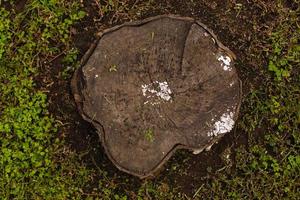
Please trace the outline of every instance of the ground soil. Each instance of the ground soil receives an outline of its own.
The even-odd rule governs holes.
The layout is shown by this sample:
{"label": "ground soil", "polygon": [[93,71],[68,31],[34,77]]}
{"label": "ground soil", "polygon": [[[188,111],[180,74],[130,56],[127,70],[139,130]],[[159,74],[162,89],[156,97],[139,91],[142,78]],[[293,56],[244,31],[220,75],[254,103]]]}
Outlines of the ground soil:
{"label": "ground soil", "polygon": [[[236,66],[240,77],[243,83],[243,90],[244,96],[259,83],[260,75],[259,68],[267,65],[262,53],[264,48],[264,39],[268,34],[269,27],[273,26],[273,21],[275,16],[272,6],[272,0],[268,1],[240,0],[197,0],[192,1],[182,0],[158,0],[153,3],[152,8],[144,12],[137,18],[144,18],[161,14],[177,14],[183,16],[193,17],[201,21],[213,30],[223,44],[231,49],[237,56]],[[126,174],[116,169],[106,156],[99,142],[98,137],[93,127],[82,119],[78,113],[71,93],[70,84],[70,79],[62,79],[61,74],[65,67],[61,62],[61,57],[57,57],[52,63],[42,76],[46,76],[52,84],[49,88],[49,93],[50,111],[63,126],[60,130],[60,134],[66,137],[67,141],[71,146],[82,158],[84,163],[90,167],[95,169],[99,166],[108,172],[108,177],[114,179],[116,183],[122,183],[126,182],[129,184],[122,184],[126,191],[135,191],[142,182],[137,178]],[[160,173],[153,181],[166,181],[189,195],[193,195],[205,177],[209,176],[213,178],[213,171],[220,169],[225,165],[224,159],[222,157],[223,153],[230,148],[233,156],[236,147],[242,144],[246,144],[247,137],[238,126],[232,132],[223,137],[219,143],[213,146],[209,152],[204,152],[198,155],[193,155],[189,152],[182,150],[175,154]],[[72,30],[75,45],[80,51],[80,57],[84,54],[95,39],[98,32],[113,25],[122,23],[129,20],[121,17],[112,24],[110,22],[109,17],[100,18],[99,11],[93,0],[83,1],[84,8],[89,15]],[[246,108],[242,107],[241,116]]]}

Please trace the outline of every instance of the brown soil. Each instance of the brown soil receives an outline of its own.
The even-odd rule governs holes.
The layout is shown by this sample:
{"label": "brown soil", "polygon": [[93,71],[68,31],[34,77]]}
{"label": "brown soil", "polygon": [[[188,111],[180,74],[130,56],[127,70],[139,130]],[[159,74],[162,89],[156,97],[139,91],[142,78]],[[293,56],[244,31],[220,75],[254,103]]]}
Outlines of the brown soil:
{"label": "brown soil", "polygon": [[[259,57],[264,49],[264,45],[261,41],[267,36],[269,28],[273,23],[275,16],[272,6],[272,0],[268,1],[246,0],[196,0],[192,1],[182,0],[155,0],[153,6],[148,11],[144,11],[140,17],[142,19],[151,16],[155,16],[159,14],[177,14],[183,16],[192,17],[198,19],[212,29],[222,43],[233,51],[237,57],[237,62],[236,67],[243,82],[243,92],[245,95],[259,82],[260,76],[259,68],[266,65],[264,57]],[[108,177],[114,179],[116,183],[122,183],[126,182],[129,184],[123,184],[123,189],[128,191],[136,190],[141,183],[139,179],[126,174],[116,169],[106,156],[98,140],[98,136],[92,126],[81,118],[77,111],[70,89],[70,80],[64,80],[60,76],[65,66],[61,65],[61,57],[53,61],[53,67],[49,68],[45,73],[52,84],[49,94],[50,106],[50,110],[62,124],[60,131],[61,135],[66,136],[68,143],[82,156],[83,162],[92,168],[97,169],[96,164],[108,172]],[[198,155],[192,155],[188,152],[182,150],[176,153],[154,181],[165,181],[179,188],[189,195],[193,195],[205,177],[209,176],[213,177],[213,171],[220,169],[226,164],[222,156],[227,149],[233,150],[238,146],[246,143],[247,137],[237,126],[235,130],[228,134],[216,145],[208,152],[204,152]],[[85,53],[94,40],[97,32],[106,28],[129,20],[121,15],[112,25],[108,17],[100,19],[101,17],[93,0],[83,1],[84,9],[90,14],[85,19],[74,28],[73,33],[74,42],[76,46],[80,51],[81,55]],[[242,107],[242,115],[245,108]]]}

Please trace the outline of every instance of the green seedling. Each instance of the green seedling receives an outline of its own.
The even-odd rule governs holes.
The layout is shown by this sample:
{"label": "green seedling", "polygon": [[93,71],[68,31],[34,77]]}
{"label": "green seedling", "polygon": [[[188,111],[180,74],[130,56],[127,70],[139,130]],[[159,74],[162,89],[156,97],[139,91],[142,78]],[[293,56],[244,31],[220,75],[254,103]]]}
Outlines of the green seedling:
{"label": "green seedling", "polygon": [[117,72],[117,65],[113,64],[115,65],[113,65],[109,68],[109,72]]}
{"label": "green seedling", "polygon": [[150,142],[153,142],[154,140],[154,133],[152,129],[147,129],[149,130],[146,130],[144,135],[146,140]]}

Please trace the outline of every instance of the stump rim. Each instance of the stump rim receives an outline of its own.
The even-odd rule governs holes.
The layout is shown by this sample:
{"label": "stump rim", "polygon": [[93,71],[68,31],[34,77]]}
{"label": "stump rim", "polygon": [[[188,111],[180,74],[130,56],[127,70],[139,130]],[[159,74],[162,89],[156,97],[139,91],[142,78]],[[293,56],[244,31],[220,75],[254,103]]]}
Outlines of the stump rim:
{"label": "stump rim", "polygon": [[[106,29],[98,33],[96,38],[88,50],[83,56],[80,61],[80,65],[75,71],[73,76],[71,80],[71,90],[73,94],[77,109],[82,118],[92,124],[96,127],[97,133],[99,135],[99,139],[104,149],[106,154],[112,163],[120,170],[127,173],[138,177],[141,179],[150,178],[154,178],[157,173],[176,151],[176,150],[183,149],[194,151],[199,151],[201,152],[208,147],[212,145],[219,139],[225,135],[219,135],[213,140],[201,149],[196,149],[180,144],[175,144],[160,162],[151,171],[140,174],[129,170],[119,165],[117,161],[111,156],[104,141],[105,136],[105,132],[103,126],[98,122],[94,120],[89,118],[84,112],[82,108],[83,100],[80,90],[79,82],[81,70],[85,65],[90,57],[93,53],[102,37],[107,34],[118,30],[124,27],[140,26],[150,22],[164,18],[168,18],[172,19],[192,22],[192,24],[196,24],[206,30],[215,41],[215,45],[220,49],[228,54],[228,55],[233,61],[236,60],[235,54],[220,42],[217,37],[213,32],[213,31],[200,21],[189,17],[184,17],[176,15],[168,14],[170,15],[160,15],[130,22],[126,22],[122,24]],[[239,112],[242,100],[242,82],[238,77],[240,90],[239,93],[239,101],[238,105],[236,109],[236,115],[234,120],[236,121],[239,115]],[[99,130],[100,127],[101,133]]]}

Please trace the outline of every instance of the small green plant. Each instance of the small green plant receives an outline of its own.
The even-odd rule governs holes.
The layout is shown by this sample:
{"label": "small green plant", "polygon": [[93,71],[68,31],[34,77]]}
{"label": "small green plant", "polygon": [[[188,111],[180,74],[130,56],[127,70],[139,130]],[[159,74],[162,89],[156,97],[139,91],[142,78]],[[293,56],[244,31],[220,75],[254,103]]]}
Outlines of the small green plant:
{"label": "small green plant", "polygon": [[113,64],[115,65],[110,66],[109,71],[110,72],[117,72],[117,65]]}
{"label": "small green plant", "polygon": [[269,71],[274,72],[275,75],[277,80],[281,81],[284,77],[286,79],[290,77],[290,73],[291,69],[280,68],[282,67],[279,67],[283,65],[280,64],[279,66],[275,64],[276,60],[274,63],[274,61],[270,61],[268,67]]}
{"label": "small green plant", "polygon": [[71,48],[66,54],[62,61],[63,65],[64,65],[64,69],[61,73],[61,77],[64,79],[67,79],[71,77],[71,75],[74,71],[80,64],[78,61],[78,57],[79,51],[75,48]]}
{"label": "small green plant", "polygon": [[65,55],[65,57],[63,59],[63,63],[67,65],[71,65],[75,63],[78,59],[78,57],[79,51],[75,48],[71,48]]}
{"label": "small green plant", "polygon": [[154,133],[152,129],[147,129],[144,134],[146,140],[150,142],[154,142]]}

